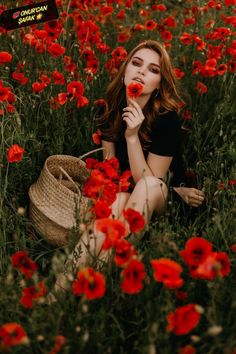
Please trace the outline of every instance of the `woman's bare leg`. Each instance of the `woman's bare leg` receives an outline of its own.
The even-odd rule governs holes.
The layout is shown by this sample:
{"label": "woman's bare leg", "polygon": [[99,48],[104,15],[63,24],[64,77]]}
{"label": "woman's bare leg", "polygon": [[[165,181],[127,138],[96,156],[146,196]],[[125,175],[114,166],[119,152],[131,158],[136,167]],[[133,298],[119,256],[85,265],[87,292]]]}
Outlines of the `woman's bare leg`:
{"label": "woman's bare leg", "polygon": [[167,196],[168,192],[165,183],[161,180],[153,176],[147,176],[139,180],[136,185],[125,206],[125,209],[132,208],[138,211],[143,214],[147,223],[151,217],[154,210],[159,214],[161,214],[165,211],[166,205]]}
{"label": "woman's bare leg", "polygon": [[[125,209],[132,208],[144,215],[146,222],[149,221],[154,210],[156,210],[159,215],[165,210],[167,194],[167,188],[164,182],[153,176],[148,176],[139,180],[131,194],[127,193],[118,193],[115,201],[112,206],[112,217],[125,221],[122,212]],[[105,238],[104,234],[96,230],[96,222],[90,225],[87,230],[85,230],[74,250],[69,257],[68,263],[70,260],[75,270],[79,267],[88,265],[91,261],[93,257],[98,257],[98,260],[105,261],[109,256],[109,252],[101,250],[102,245]],[[60,289],[66,286],[66,275],[62,273],[57,278],[55,289]]]}

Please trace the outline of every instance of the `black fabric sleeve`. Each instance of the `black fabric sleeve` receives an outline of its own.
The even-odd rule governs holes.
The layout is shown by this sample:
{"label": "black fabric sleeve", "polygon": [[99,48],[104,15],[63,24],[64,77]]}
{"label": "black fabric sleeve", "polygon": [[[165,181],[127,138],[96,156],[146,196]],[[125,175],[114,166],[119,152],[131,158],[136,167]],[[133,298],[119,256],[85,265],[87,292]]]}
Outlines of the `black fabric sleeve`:
{"label": "black fabric sleeve", "polygon": [[151,153],[163,156],[174,156],[180,152],[181,146],[181,127],[180,120],[176,112],[169,111],[168,113],[158,116],[153,123],[153,127],[151,135],[151,139],[152,141],[149,150]]}

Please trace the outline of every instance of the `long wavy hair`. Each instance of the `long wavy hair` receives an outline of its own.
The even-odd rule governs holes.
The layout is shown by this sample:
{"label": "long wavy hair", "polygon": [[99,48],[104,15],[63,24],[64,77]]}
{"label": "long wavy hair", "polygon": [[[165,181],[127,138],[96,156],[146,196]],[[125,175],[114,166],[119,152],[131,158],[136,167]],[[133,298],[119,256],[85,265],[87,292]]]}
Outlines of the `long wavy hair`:
{"label": "long wavy hair", "polygon": [[127,65],[137,51],[144,48],[151,49],[160,55],[160,62],[161,80],[158,95],[155,89],[143,110],[145,118],[139,130],[140,141],[144,149],[148,147],[150,140],[151,127],[154,117],[158,114],[163,114],[169,111],[175,111],[178,113],[180,109],[179,103],[182,101],[178,92],[176,79],[169,55],[162,44],[153,40],[147,40],[142,42],[132,50],[131,50],[126,59],[121,66],[117,75],[109,85],[106,94],[106,108],[104,113],[98,122],[106,127],[106,129],[102,129],[104,136],[111,140],[118,140],[122,129],[122,110],[127,105],[126,100],[126,88],[124,84],[124,77]]}

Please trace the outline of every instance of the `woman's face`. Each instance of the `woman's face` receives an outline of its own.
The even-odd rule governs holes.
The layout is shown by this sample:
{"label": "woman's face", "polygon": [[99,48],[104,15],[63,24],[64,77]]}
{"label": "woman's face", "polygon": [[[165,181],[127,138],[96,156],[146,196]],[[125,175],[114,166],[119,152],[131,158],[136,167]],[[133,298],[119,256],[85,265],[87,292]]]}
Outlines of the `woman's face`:
{"label": "woman's face", "polygon": [[146,96],[150,97],[152,93],[155,89],[159,89],[161,80],[160,63],[160,56],[158,53],[151,49],[146,48],[142,48],[136,52],[132,57],[126,68],[125,72],[124,83],[127,87],[131,82],[138,82],[143,85],[143,89],[142,96]]}

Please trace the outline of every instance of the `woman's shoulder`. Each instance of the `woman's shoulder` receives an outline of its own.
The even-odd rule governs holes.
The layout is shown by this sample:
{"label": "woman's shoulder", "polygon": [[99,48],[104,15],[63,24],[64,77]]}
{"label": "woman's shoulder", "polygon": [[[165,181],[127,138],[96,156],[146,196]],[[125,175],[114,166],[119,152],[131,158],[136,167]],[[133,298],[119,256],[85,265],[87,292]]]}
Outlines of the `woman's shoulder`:
{"label": "woman's shoulder", "polygon": [[179,128],[181,124],[179,115],[178,114],[176,111],[165,111],[159,113],[157,112],[154,119],[154,129],[155,127],[159,127],[161,126],[167,128]]}

